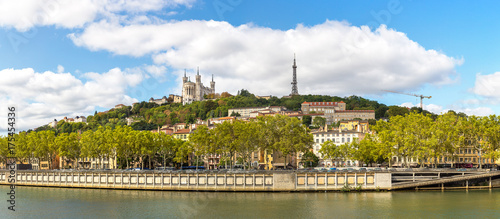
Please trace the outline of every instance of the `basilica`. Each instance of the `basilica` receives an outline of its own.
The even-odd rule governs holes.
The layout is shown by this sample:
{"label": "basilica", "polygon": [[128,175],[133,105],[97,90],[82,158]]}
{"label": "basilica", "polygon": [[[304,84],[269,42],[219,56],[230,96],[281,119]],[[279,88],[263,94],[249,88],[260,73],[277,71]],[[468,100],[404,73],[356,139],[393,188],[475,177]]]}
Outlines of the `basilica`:
{"label": "basilica", "polygon": [[204,95],[213,94],[215,94],[215,83],[213,79],[213,74],[212,76],[212,80],[210,83],[210,87],[205,87],[201,81],[201,76],[199,73],[199,68],[198,68],[195,82],[191,82],[191,81],[186,75],[186,71],[185,73],[183,79],[182,77],[183,82],[182,87],[182,101],[183,105],[192,103],[194,101],[200,101],[204,100]]}

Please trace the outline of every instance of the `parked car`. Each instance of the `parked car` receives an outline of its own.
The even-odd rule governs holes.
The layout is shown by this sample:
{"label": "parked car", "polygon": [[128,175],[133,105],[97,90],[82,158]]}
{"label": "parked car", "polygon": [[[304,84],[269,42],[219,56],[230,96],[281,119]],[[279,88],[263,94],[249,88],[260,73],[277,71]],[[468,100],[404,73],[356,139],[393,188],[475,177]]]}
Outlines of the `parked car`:
{"label": "parked car", "polygon": [[157,167],[153,170],[158,171],[173,171],[177,169],[174,167]]}

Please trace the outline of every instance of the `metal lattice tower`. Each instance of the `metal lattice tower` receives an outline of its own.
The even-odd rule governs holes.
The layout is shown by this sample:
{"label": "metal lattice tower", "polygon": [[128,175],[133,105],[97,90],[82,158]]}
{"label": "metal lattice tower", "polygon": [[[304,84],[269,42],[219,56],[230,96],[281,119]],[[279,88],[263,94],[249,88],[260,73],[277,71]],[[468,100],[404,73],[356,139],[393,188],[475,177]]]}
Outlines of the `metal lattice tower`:
{"label": "metal lattice tower", "polygon": [[297,67],[296,64],[295,53],[294,55],[294,62],[292,68],[293,66],[293,81],[291,82],[292,86],[292,91],[290,95],[292,96],[293,95],[299,95],[297,86],[297,82],[296,71]]}

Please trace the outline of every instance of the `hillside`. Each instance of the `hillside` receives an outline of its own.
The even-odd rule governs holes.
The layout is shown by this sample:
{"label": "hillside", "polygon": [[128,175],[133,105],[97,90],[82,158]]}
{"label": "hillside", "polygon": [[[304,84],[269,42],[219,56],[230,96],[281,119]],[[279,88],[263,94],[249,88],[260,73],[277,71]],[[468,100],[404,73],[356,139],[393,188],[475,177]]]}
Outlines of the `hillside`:
{"label": "hillside", "polygon": [[[67,123],[60,121],[55,130],[57,133],[62,132],[66,133],[80,130],[83,131],[91,129],[94,130],[101,126],[109,126],[113,128],[117,125],[127,125],[126,118],[133,118],[132,128],[136,130],[151,130],[167,124],[184,123],[190,124],[195,122],[197,118],[204,120],[209,118],[229,116],[227,109],[245,107],[274,106],[283,106],[290,110],[296,111],[300,110],[302,102],[337,102],[342,101],[346,103],[346,110],[375,110],[375,115],[376,119],[409,113],[407,108],[396,106],[387,106],[376,101],[370,100],[356,96],[344,97],[321,95],[304,95],[289,97],[272,97],[267,100],[262,98],[258,98],[246,90],[240,90],[236,96],[232,96],[226,93],[225,97],[192,103],[193,104],[183,105],[178,103],[164,104],[160,106],[155,103],[143,102],[134,105],[133,107],[129,106],[117,109],[111,109],[106,112],[95,112],[95,114],[87,117],[87,124],[83,123]],[[50,129],[54,129],[45,125],[36,129],[37,131]],[[425,110],[424,113],[430,113]]]}

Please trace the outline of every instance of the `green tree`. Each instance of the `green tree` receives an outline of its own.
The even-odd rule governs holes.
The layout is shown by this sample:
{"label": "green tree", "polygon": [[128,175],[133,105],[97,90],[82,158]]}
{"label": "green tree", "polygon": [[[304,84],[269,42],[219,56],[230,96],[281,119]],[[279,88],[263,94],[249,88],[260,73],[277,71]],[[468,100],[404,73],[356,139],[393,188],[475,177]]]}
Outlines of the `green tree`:
{"label": "green tree", "polygon": [[[207,126],[199,126],[194,132],[194,133],[190,135],[189,140],[192,144],[189,145],[192,146],[192,151],[193,151],[196,158],[196,163],[198,164],[199,162],[199,157],[208,153],[209,149],[210,138],[210,134]],[[196,170],[198,169],[198,165],[197,164],[196,166]]]}
{"label": "green tree", "polygon": [[90,158],[94,159],[98,157],[98,155],[97,151],[99,146],[99,142],[97,142],[95,135],[94,137],[94,133],[91,129],[82,133],[80,141],[81,147],[81,151],[82,157]]}
{"label": "green tree", "polygon": [[[232,169],[232,167],[234,163],[233,159],[236,151],[237,149],[236,137],[234,128],[234,124],[226,121],[227,122],[225,122],[221,124],[217,124],[215,130],[215,134],[218,140],[217,139],[218,148],[216,151],[217,154],[220,154],[227,159],[228,159],[232,162],[230,164]],[[227,162],[226,164],[226,169],[227,167]]]}
{"label": "green tree", "polygon": [[398,116],[403,116],[409,113],[410,112],[406,107],[394,106],[389,106],[387,111],[386,112],[385,117],[391,117]]}
{"label": "green tree", "polygon": [[43,158],[47,160],[49,164],[49,169],[53,169],[52,163],[57,154],[57,148],[55,144],[55,132],[53,131],[45,130],[47,131],[36,132],[32,132],[30,133],[35,133],[31,139],[31,142],[37,142],[35,143],[35,147],[36,155],[37,153],[39,159]]}
{"label": "green tree", "polygon": [[322,117],[317,116],[317,117],[314,118],[312,124],[317,127],[324,127],[326,123],[326,119]]}
{"label": "green tree", "polygon": [[123,159],[126,163],[126,168],[128,169],[130,167],[129,162],[130,158],[133,157],[134,150],[133,145],[134,145],[135,131],[129,126],[117,126],[113,132],[113,142],[115,143],[116,153],[118,157]]}
{"label": "green tree", "polygon": [[311,151],[306,151],[302,156],[302,163],[303,163],[305,167],[315,167],[317,166],[319,162],[319,158]]}
{"label": "green tree", "polygon": [[257,151],[258,147],[258,122],[247,122],[235,121],[234,126],[236,141],[237,152],[241,155],[245,170],[249,160],[250,159],[251,153]]}
{"label": "green tree", "polygon": [[308,115],[304,115],[302,118],[302,124],[303,124],[308,127],[311,125],[312,117]]}
{"label": "green tree", "polygon": [[29,143],[28,134],[27,132],[20,132],[16,137],[16,157],[22,162],[24,162],[24,160],[27,160],[30,165],[34,157],[34,145]]}
{"label": "green tree", "polygon": [[175,151],[176,155],[175,153],[174,161],[180,163],[181,169],[185,161],[186,162],[187,162],[187,158],[192,152],[192,148],[190,145],[191,143],[187,141],[186,141],[178,140],[180,141],[175,141],[176,144],[174,145]]}
{"label": "green tree", "polygon": [[0,160],[2,163],[7,164],[7,159],[9,156],[8,138],[6,137],[1,137],[0,135]]}
{"label": "green tree", "polygon": [[362,140],[356,139],[353,140],[350,146],[352,150],[352,158],[361,162],[370,165],[371,167],[373,163],[380,161],[384,159],[381,155],[382,154],[377,153],[377,150],[379,146],[377,141],[376,140],[372,135],[368,134],[366,134],[366,135]]}
{"label": "green tree", "polygon": [[72,132],[74,133],[62,133],[57,136],[55,140],[56,145],[58,148],[58,152],[61,160],[62,159],[68,159],[68,161],[73,161],[73,168],[79,169],[78,168],[78,160],[80,157],[81,152],[81,148],[77,133]]}
{"label": "green tree", "polygon": [[485,125],[487,124],[487,118],[474,116],[470,116],[467,118],[461,118],[459,123],[459,127],[461,135],[459,140],[461,148],[471,147],[477,151],[479,156],[479,164],[481,169],[482,161],[482,156],[484,152],[488,150],[488,145],[484,142],[486,135],[486,129]]}
{"label": "green tree", "polygon": [[170,135],[167,135],[163,133],[160,133],[159,138],[160,144],[158,149],[158,153],[162,158],[163,167],[166,167],[166,163],[167,159],[170,160],[174,159],[175,153],[174,149],[175,143],[176,145],[175,140],[179,141],[179,140],[174,138]]}

